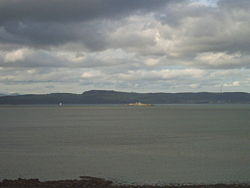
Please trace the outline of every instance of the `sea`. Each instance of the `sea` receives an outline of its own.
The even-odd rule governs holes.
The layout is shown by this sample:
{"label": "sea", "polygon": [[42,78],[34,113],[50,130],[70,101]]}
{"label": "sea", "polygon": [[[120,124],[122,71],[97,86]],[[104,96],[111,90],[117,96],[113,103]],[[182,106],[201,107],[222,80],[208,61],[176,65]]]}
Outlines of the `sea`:
{"label": "sea", "polygon": [[198,104],[196,105],[158,105],[143,107],[120,105],[24,105],[0,106],[0,180],[22,178],[37,178],[44,180],[77,179],[81,176],[94,176],[108,179],[117,183],[136,184],[191,184],[240,183],[250,183],[250,104],[240,104],[238,105]]}

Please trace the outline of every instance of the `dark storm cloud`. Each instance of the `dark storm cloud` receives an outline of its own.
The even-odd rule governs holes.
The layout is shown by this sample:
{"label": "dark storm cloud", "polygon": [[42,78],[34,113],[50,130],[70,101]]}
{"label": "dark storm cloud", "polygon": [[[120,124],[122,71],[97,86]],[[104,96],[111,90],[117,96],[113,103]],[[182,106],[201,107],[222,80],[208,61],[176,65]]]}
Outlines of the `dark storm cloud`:
{"label": "dark storm cloud", "polygon": [[65,24],[61,23],[49,23],[27,22],[9,22],[0,27],[0,42],[2,43],[22,45],[38,48],[44,48],[52,46],[58,46],[64,44],[68,42],[72,42],[81,43],[83,48],[89,49],[95,51],[103,49],[106,43],[105,35],[106,30],[102,22],[94,21],[94,22],[78,24],[76,23],[69,23]]}
{"label": "dark storm cloud", "polygon": [[83,21],[102,17],[115,18],[119,16],[125,15],[137,10],[148,10],[150,11],[155,8],[159,7],[163,5],[169,1],[163,0],[99,0],[37,0],[0,0],[0,23],[12,21],[21,21],[28,20],[46,22],[54,22],[77,21]]}
{"label": "dark storm cloud", "polygon": [[21,46],[25,46],[39,48],[46,48],[52,46],[58,46],[67,43],[75,43],[78,48],[83,48],[84,50],[97,51],[103,50],[107,48],[107,37],[106,35],[116,28],[114,23],[108,24],[108,20],[116,20],[123,19],[132,14],[141,12],[148,13],[161,7],[171,0],[138,0],[134,1],[118,0],[45,0],[40,1],[36,0],[2,0],[0,3],[0,43],[5,44],[15,44]]}

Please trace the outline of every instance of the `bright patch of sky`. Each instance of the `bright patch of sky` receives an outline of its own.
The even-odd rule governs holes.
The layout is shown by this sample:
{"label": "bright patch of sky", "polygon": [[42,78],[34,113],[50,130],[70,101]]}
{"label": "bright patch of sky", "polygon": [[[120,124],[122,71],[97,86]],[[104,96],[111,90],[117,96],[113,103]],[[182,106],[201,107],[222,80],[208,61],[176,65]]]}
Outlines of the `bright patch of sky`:
{"label": "bright patch of sky", "polygon": [[192,0],[193,2],[197,2],[207,6],[214,7],[216,7],[218,2],[218,0]]}

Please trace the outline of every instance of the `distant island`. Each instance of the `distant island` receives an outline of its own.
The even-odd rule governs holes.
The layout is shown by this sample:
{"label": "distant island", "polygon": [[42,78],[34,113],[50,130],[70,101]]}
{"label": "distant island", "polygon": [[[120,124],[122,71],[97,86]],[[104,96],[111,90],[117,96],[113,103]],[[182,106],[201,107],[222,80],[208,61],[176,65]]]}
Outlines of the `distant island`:
{"label": "distant island", "polygon": [[250,93],[238,92],[232,92],[216,93],[206,92],[192,93],[188,92],[184,93],[144,93],[126,92],[122,92],[110,90],[92,90],[81,93],[83,94],[63,93],[39,94],[32,94],[9,96],[0,96],[0,104],[11,104],[15,105],[20,104],[55,104],[59,105],[59,103],[68,104],[127,104],[131,104],[135,103],[139,101],[143,104],[238,104],[246,104],[244,103],[250,104]]}
{"label": "distant island", "polygon": [[136,103],[129,103],[128,106],[154,106],[151,104],[147,104],[139,102],[134,102]]}

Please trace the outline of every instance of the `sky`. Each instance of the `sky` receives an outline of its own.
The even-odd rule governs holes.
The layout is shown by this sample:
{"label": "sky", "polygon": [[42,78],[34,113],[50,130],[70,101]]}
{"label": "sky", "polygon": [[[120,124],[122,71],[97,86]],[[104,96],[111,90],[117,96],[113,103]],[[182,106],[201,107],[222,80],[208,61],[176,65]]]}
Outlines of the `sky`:
{"label": "sky", "polygon": [[212,92],[230,92],[235,91],[250,92],[250,0],[133,0],[17,0],[0,0],[0,93],[53,93],[57,92],[80,93],[88,90],[99,89],[135,92],[199,92],[203,91]]}

